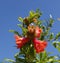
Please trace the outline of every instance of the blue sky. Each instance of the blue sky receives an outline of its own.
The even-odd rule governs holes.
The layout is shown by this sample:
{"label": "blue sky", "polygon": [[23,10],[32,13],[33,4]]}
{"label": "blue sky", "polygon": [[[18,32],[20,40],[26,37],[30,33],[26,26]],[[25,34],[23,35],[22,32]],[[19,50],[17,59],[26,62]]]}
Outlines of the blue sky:
{"label": "blue sky", "polygon": [[[17,24],[20,22],[18,22],[18,18],[19,16],[24,17],[28,16],[28,14],[30,10],[34,10],[34,11],[38,8],[42,11],[43,15],[42,14],[43,19],[48,19],[50,14],[52,15],[55,20],[53,28],[50,30],[53,32],[56,34],[56,33],[60,32],[60,21],[57,20],[58,17],[60,17],[60,0],[0,0],[0,61],[3,61],[4,58],[9,58],[14,59],[14,54],[18,52],[20,50],[18,50],[14,47],[15,45],[14,34],[9,32],[8,30],[10,29],[19,30],[17,31],[21,32],[21,30],[18,26],[17,28]],[[54,47],[50,47],[50,45],[48,45],[47,49],[46,47],[47,51],[51,52],[50,51],[54,52],[53,56],[54,54],[56,54],[54,55],[59,54],[55,48]]]}

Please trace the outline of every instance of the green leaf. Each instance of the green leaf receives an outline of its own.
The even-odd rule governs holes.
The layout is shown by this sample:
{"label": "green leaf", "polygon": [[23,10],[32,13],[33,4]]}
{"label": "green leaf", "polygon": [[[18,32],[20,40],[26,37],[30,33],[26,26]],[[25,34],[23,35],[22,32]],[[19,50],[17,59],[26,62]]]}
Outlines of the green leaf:
{"label": "green leaf", "polygon": [[13,32],[15,34],[19,35],[20,37],[20,35],[17,31],[13,30],[9,30],[9,32]]}
{"label": "green leaf", "polygon": [[25,61],[25,59],[20,58],[16,58],[16,63],[24,63]]}
{"label": "green leaf", "polygon": [[18,26],[22,28],[23,27],[22,24],[17,24]]}
{"label": "green leaf", "polygon": [[49,37],[49,40],[52,40],[54,37],[54,33],[51,33]]}
{"label": "green leaf", "polygon": [[42,60],[43,54],[44,53],[40,53],[40,62]]}
{"label": "green leaf", "polygon": [[38,18],[42,15],[41,11],[38,9],[37,8],[36,13],[40,14],[39,15]]}
{"label": "green leaf", "polygon": [[34,11],[30,11],[30,16],[31,18],[34,14]]}
{"label": "green leaf", "polygon": [[55,48],[56,48],[56,42],[54,42],[52,43]]}
{"label": "green leaf", "polygon": [[23,18],[20,17],[18,18],[19,22],[23,22]]}
{"label": "green leaf", "polygon": [[52,43],[55,48],[57,48],[57,49],[60,53],[60,42],[56,41]]}
{"label": "green leaf", "polygon": [[30,14],[28,18],[29,21],[33,19],[33,18],[37,18],[40,17],[41,13],[32,11],[30,11]]}
{"label": "green leaf", "polygon": [[16,59],[19,55],[19,53],[16,53],[14,56]]}
{"label": "green leaf", "polygon": [[37,23],[38,26],[41,26],[42,22],[41,20],[38,20]]}
{"label": "green leaf", "polygon": [[45,30],[44,35],[45,36],[47,36],[49,32],[49,30]]}
{"label": "green leaf", "polygon": [[48,55],[46,51],[44,51],[43,54],[43,60],[45,60],[46,59]]}
{"label": "green leaf", "polygon": [[16,62],[14,60],[5,58],[5,61],[10,62]]}
{"label": "green leaf", "polygon": [[55,40],[57,40],[60,36],[60,32],[56,35]]}
{"label": "green leaf", "polygon": [[38,9],[36,9],[37,14],[39,12],[41,11]]}
{"label": "green leaf", "polygon": [[56,62],[60,63],[60,60],[54,60],[54,62]]}
{"label": "green leaf", "polygon": [[60,46],[56,46],[57,49],[60,53]]}
{"label": "green leaf", "polygon": [[50,62],[54,60],[51,58],[47,61]]}
{"label": "green leaf", "polygon": [[54,20],[51,18],[50,17],[49,27],[52,27]]}
{"label": "green leaf", "polygon": [[28,30],[26,28],[22,27],[23,35],[25,36],[26,35]]}
{"label": "green leaf", "polygon": [[54,59],[55,61],[57,57],[58,58],[57,56],[51,56],[47,58],[46,62],[53,62],[54,63]]}

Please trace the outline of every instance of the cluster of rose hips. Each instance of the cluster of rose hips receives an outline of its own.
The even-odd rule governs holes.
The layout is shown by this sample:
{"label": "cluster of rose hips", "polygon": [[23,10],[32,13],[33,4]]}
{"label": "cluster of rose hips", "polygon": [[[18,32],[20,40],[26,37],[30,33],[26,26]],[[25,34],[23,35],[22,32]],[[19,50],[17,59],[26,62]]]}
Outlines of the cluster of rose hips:
{"label": "cluster of rose hips", "polygon": [[[28,31],[27,30],[27,34],[23,37],[21,37],[17,35],[15,35],[16,42],[17,48],[21,48],[27,43],[31,40],[33,42],[34,48],[37,54],[38,53],[43,52],[47,45],[47,41],[43,40],[38,40],[38,39],[41,35],[43,31],[42,29],[37,26],[39,25],[35,25],[32,23],[37,23],[37,19],[35,18],[34,17],[31,21],[31,23],[28,18],[25,18],[23,21],[24,24],[28,26],[26,27]],[[32,24],[34,25],[31,25]]]}

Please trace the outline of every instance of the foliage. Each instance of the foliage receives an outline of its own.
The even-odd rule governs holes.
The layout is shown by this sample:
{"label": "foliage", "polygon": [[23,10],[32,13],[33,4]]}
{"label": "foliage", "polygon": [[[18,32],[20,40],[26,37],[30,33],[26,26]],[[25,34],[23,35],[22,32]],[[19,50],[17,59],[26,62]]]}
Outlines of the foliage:
{"label": "foliage", "polygon": [[[36,10],[36,12],[32,11],[30,11],[29,16],[24,18],[19,17],[18,20],[19,20],[19,24],[17,24],[22,30],[22,34],[20,35],[17,31],[11,30],[9,31],[12,32],[18,36],[18,38],[21,37],[22,39],[20,39],[18,40],[23,42],[21,44],[23,45],[19,45],[16,38],[17,38],[17,37],[15,37],[16,41],[17,48],[21,49],[20,50],[17,54],[15,54],[14,58],[15,56],[15,60],[6,59],[6,61],[8,61],[14,63],[57,63],[55,62],[60,63],[60,60],[58,56],[50,56],[51,52],[47,52],[46,50],[40,51],[40,49],[38,53],[36,52],[38,47],[39,47],[41,46],[42,47],[45,46],[43,44],[46,42],[43,40],[46,40],[47,42],[51,42],[53,46],[57,49],[58,49],[59,53],[60,51],[60,42],[58,40],[60,37],[60,32],[57,34],[56,35],[54,38],[54,33],[52,32],[50,32],[50,30],[53,25],[54,20],[51,18],[49,18],[49,21],[44,21],[39,18],[43,15],[42,14],[39,10]],[[44,43],[42,44],[43,46],[39,45],[40,46],[37,46],[37,48],[35,43],[37,42],[35,41],[39,42],[40,41],[44,41]],[[28,40],[27,38],[23,39],[22,36],[23,37],[28,37]],[[38,40],[34,41],[35,39],[33,38],[37,38]],[[36,32],[38,29],[38,33]],[[35,46],[36,48],[34,50],[34,48]],[[45,47],[43,48],[41,49],[45,49]],[[38,27],[39,28],[36,27],[37,25]],[[22,41],[25,40],[26,39],[26,41]],[[40,29],[40,33],[39,31]],[[45,45],[46,46],[46,43]]]}

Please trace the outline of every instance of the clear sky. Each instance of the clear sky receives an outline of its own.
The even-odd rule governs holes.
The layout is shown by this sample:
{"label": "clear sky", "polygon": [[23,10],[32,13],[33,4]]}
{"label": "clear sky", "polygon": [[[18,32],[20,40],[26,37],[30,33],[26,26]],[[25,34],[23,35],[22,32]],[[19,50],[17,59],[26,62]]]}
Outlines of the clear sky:
{"label": "clear sky", "polygon": [[[53,28],[50,30],[53,32],[56,34],[56,33],[60,32],[60,21],[57,20],[58,17],[60,17],[60,0],[0,0],[0,61],[3,61],[4,58],[9,58],[14,59],[14,54],[20,50],[15,49],[17,48],[13,46],[15,46],[14,34],[9,32],[8,30],[11,29],[17,30],[17,31],[21,32],[21,30],[18,26],[17,28],[17,24],[20,22],[18,22],[18,18],[19,16],[23,17],[28,16],[28,14],[30,10],[34,10],[34,11],[38,8],[42,11],[43,15],[42,16],[44,21],[44,19],[48,19],[50,14],[52,15],[55,20]],[[49,47],[52,45],[49,44],[47,48],[45,49],[50,52],[51,51],[55,53],[52,55],[56,54],[54,55],[59,54],[55,48],[53,47]]]}

